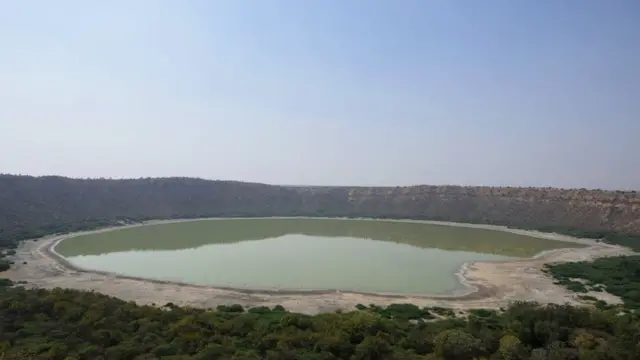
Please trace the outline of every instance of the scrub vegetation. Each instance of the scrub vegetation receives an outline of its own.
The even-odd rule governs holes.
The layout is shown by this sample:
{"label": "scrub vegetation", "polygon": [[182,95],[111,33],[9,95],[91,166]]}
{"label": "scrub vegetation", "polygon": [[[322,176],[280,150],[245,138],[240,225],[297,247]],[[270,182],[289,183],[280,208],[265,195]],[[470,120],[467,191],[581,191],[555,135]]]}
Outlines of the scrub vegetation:
{"label": "scrub vegetation", "polygon": [[615,257],[597,259],[592,262],[576,262],[547,265],[547,272],[554,276],[560,284],[565,285],[569,289],[576,292],[583,293],[590,291],[605,291],[618,296],[622,299],[627,307],[635,309],[640,309],[640,255],[633,256]]}
{"label": "scrub vegetation", "polygon": [[446,317],[434,320],[431,311],[410,305],[394,305],[384,309],[368,307],[348,312],[328,313],[313,316],[290,313],[281,307],[244,309],[238,305],[221,307],[216,310],[185,308],[169,304],[163,307],[140,306],[96,293],[58,289],[50,290],[25,290],[21,288],[8,288],[0,291],[0,350],[3,360],[24,359],[200,359],[392,359],[435,359],[452,360],[475,359],[636,359],[640,351],[639,338],[640,320],[637,314],[623,313],[618,309],[605,310],[554,305],[545,306],[529,303],[516,303],[501,312],[478,310],[463,318]]}

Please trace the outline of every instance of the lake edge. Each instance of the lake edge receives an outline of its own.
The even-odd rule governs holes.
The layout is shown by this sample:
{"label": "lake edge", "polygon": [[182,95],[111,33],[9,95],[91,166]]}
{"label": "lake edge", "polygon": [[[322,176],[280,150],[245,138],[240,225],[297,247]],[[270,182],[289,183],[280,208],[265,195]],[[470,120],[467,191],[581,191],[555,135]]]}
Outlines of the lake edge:
{"label": "lake edge", "polygon": [[448,299],[473,297],[482,290],[466,276],[469,268],[478,263],[508,263],[534,260],[555,252],[586,247],[598,243],[591,239],[576,238],[560,234],[510,228],[504,226],[484,224],[476,224],[423,220],[401,219],[345,218],[309,217],[237,217],[232,218],[211,218],[152,220],[140,223],[105,228],[96,230],[80,232],[64,235],[46,249],[58,261],[71,270],[108,276],[125,279],[131,279],[153,283],[218,289],[250,294],[292,294],[299,295],[326,294],[335,293],[336,290],[319,289],[315,290],[274,290],[254,288],[229,287],[210,285],[201,285],[192,283],[126,275],[113,272],[84,268],[71,263],[67,258],[55,250],[56,246],[68,239],[91,234],[140,227],[176,223],[221,220],[268,220],[291,219],[361,221],[412,223],[450,227],[462,227],[504,232],[535,238],[582,245],[580,246],[563,247],[545,250],[539,252],[530,257],[522,257],[514,259],[498,260],[482,260],[465,262],[453,274],[463,288],[446,294],[408,294],[395,292],[391,293],[385,292],[337,291],[347,294],[357,294],[398,298],[404,297],[434,299]]}

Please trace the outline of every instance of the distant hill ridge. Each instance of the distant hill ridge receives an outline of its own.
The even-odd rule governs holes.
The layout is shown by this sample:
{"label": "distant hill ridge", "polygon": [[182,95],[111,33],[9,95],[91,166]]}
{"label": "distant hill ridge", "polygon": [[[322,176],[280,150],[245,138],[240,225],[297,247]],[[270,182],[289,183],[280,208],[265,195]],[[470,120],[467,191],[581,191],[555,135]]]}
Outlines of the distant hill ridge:
{"label": "distant hill ridge", "polygon": [[221,181],[190,178],[94,179],[77,179],[54,176],[39,177],[16,175],[0,175],[0,244],[53,232],[95,227],[96,223],[108,225],[123,219],[134,220],[228,216],[293,216],[372,217],[422,219],[493,224],[535,229],[640,235],[640,195],[634,191],[615,191],[576,189],[499,187],[432,186],[382,187],[281,186],[233,181]]}

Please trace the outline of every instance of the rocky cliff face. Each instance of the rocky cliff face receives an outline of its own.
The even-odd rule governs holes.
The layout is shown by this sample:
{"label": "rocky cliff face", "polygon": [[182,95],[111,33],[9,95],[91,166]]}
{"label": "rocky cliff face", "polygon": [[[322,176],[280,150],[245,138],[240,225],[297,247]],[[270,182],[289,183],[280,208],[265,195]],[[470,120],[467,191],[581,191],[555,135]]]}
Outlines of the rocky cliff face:
{"label": "rocky cliff face", "polygon": [[0,175],[0,243],[47,233],[77,229],[76,224],[100,219],[100,225],[113,223],[123,218],[134,219],[227,216],[336,216],[407,218],[495,224],[537,229],[590,232],[612,232],[621,234],[640,235],[640,196],[634,192],[587,190],[568,190],[548,188],[511,188],[435,186],[388,187],[293,187],[184,178],[168,178],[117,180],[101,179],[90,180],[55,177],[40,177]]}
{"label": "rocky cliff face", "polygon": [[415,218],[499,224],[517,227],[561,229],[591,232],[611,232],[640,235],[640,196],[635,192],[588,190],[570,190],[550,188],[508,188],[441,186],[414,186],[408,187],[374,188],[307,188],[299,190],[306,204],[311,208],[321,208],[331,205],[349,210],[354,214],[363,214],[367,216],[381,216]]}

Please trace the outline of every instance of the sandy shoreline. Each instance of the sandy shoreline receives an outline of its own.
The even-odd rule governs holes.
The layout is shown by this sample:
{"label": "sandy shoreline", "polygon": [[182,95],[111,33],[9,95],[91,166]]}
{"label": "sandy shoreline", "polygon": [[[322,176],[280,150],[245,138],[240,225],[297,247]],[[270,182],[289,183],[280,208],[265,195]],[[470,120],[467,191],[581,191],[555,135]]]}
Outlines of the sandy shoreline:
{"label": "sandy shoreline", "polygon": [[[499,226],[429,221],[397,220],[381,220],[391,221],[420,222],[430,224],[468,227],[504,231],[553,240],[578,243],[586,246],[581,248],[568,248],[545,251],[532,258],[503,262],[476,262],[464,264],[456,274],[467,290],[448,296],[412,296],[329,291],[272,291],[219,288],[139,278],[78,268],[67,261],[55,251],[55,246],[60,242],[71,237],[98,232],[110,231],[130,227],[176,222],[214,220],[210,219],[186,219],[182,220],[152,221],[144,223],[71,234],[45,237],[36,241],[23,242],[17,250],[15,257],[16,265],[2,275],[16,281],[27,281],[31,287],[48,288],[60,287],[94,291],[143,304],[163,305],[170,302],[180,305],[209,308],[219,305],[236,303],[246,306],[273,306],[279,304],[292,311],[314,313],[344,309],[352,309],[357,303],[385,305],[398,302],[411,303],[421,306],[439,306],[463,309],[474,308],[494,308],[506,306],[509,302],[518,300],[537,301],[544,303],[580,303],[574,294],[555,284],[541,271],[545,263],[588,260],[599,257],[629,254],[629,250],[619,246],[561,235],[514,229]],[[613,303],[620,300],[606,293],[589,294]]]}

